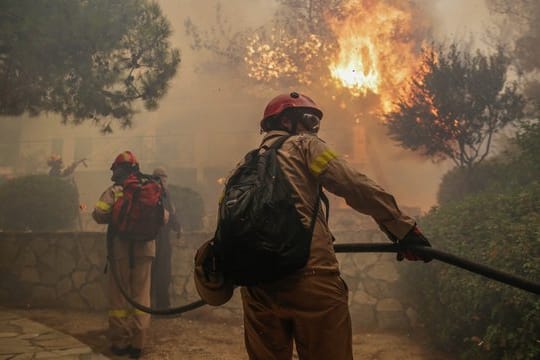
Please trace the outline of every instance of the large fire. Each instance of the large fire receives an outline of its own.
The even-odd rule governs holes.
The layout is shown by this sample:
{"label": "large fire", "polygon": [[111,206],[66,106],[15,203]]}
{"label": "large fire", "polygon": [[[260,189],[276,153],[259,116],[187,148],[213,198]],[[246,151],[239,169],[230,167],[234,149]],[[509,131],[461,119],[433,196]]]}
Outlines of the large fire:
{"label": "large fire", "polygon": [[332,76],[340,82],[344,86],[350,89],[353,95],[367,94],[368,90],[378,94],[381,78],[378,68],[378,61],[376,48],[369,38],[352,34],[349,36],[339,39],[340,49],[339,62],[335,64],[333,62],[329,67]]}
{"label": "large fire", "polygon": [[399,7],[383,1],[359,1],[351,0],[348,4],[348,9],[344,12],[349,15],[344,19],[328,19],[332,29],[337,37],[339,45],[339,53],[329,66],[330,73],[338,85],[348,88],[353,96],[361,96],[371,92],[380,96],[383,110],[389,110],[393,101],[397,95],[397,90],[403,88],[420,63],[421,59],[416,49],[417,45],[414,41],[413,12],[407,3],[401,1]]}
{"label": "large fire", "polygon": [[359,97],[374,93],[380,98],[383,112],[390,110],[391,105],[412,75],[421,61],[418,51],[419,45],[415,40],[415,32],[421,24],[418,17],[414,17],[410,2],[397,1],[349,0],[343,7],[340,17],[327,14],[322,15],[327,28],[327,36],[311,34],[298,40],[283,29],[272,29],[269,36],[253,35],[247,45],[245,60],[249,77],[266,82],[276,80],[292,79],[300,83],[309,85],[318,80],[322,86],[331,85],[348,89],[351,95]]}

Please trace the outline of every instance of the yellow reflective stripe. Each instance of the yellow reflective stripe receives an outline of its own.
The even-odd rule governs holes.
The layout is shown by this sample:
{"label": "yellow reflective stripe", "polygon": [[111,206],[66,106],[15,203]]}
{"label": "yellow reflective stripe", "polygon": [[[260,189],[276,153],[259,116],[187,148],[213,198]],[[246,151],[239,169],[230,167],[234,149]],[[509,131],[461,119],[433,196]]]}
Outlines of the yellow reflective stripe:
{"label": "yellow reflective stripe", "polygon": [[108,312],[108,316],[111,317],[121,318],[125,318],[129,316],[131,312],[129,310],[121,309],[116,309],[114,310],[109,310]]}
{"label": "yellow reflective stripe", "polygon": [[121,197],[123,197],[123,191],[121,190],[117,191],[114,191],[114,199],[115,203],[117,199],[118,200]]}
{"label": "yellow reflective stripe", "polygon": [[145,315],[148,314],[138,309],[133,309],[133,314],[136,315]]}
{"label": "yellow reflective stripe", "polygon": [[313,174],[317,176],[324,170],[325,170],[330,160],[337,158],[337,156],[334,152],[329,149],[325,151],[313,160],[309,167]]}
{"label": "yellow reflective stripe", "polygon": [[107,212],[111,210],[111,205],[101,200],[96,203],[95,207],[105,212]]}

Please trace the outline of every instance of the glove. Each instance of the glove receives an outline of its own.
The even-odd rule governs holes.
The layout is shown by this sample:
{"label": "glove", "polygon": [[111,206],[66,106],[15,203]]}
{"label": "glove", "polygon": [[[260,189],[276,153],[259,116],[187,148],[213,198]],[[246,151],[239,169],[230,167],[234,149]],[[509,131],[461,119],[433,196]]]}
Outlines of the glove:
{"label": "glove", "polygon": [[[403,239],[397,242],[405,247],[410,246],[423,246],[432,247],[427,239],[421,232],[419,228],[415,225],[407,234]],[[429,256],[416,253],[412,250],[405,250],[397,253],[396,261],[401,261],[404,259],[411,261],[416,261],[421,260],[425,262],[429,262],[433,259]]]}

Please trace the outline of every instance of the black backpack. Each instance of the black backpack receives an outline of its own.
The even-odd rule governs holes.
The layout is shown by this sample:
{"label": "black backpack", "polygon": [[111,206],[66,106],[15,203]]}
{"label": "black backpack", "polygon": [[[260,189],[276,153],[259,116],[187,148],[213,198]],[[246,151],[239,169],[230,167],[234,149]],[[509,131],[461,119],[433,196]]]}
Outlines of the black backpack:
{"label": "black backpack", "polygon": [[213,252],[216,262],[215,266],[237,285],[249,286],[277,280],[305,266],[309,256],[312,236],[316,218],[319,208],[320,188],[310,226],[306,228],[301,221],[292,196],[292,187],[278,165],[277,151],[289,136],[283,136],[266,149],[255,149],[248,153],[243,164],[239,166],[226,183],[223,197],[219,205],[219,218],[213,244]]}

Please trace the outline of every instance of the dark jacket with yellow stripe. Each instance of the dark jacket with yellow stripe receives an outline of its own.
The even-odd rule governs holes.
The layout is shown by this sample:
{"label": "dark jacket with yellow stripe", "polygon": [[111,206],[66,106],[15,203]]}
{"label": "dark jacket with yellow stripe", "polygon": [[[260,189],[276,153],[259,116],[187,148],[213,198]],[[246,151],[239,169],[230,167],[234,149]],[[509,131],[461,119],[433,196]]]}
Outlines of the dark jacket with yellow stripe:
{"label": "dark jacket with yellow stripe", "polygon": [[[363,174],[354,169],[342,158],[329,148],[327,144],[315,135],[309,134],[298,134],[290,137],[278,151],[278,160],[283,171],[291,183],[293,190],[292,196],[296,201],[296,206],[304,224],[308,228],[318,197],[318,188],[321,184],[324,189],[345,199],[347,204],[356,210],[373,218],[384,231],[389,233],[398,239],[402,239],[413,226],[415,222],[412,218],[401,213],[393,196],[388,193]],[[320,207],[312,240],[310,257],[306,266],[307,270],[315,269],[338,270],[338,264],[333,248],[333,238],[330,232],[324,213],[324,207]],[[261,146],[269,146],[278,138],[289,133],[282,131],[270,131],[264,137]]]}

